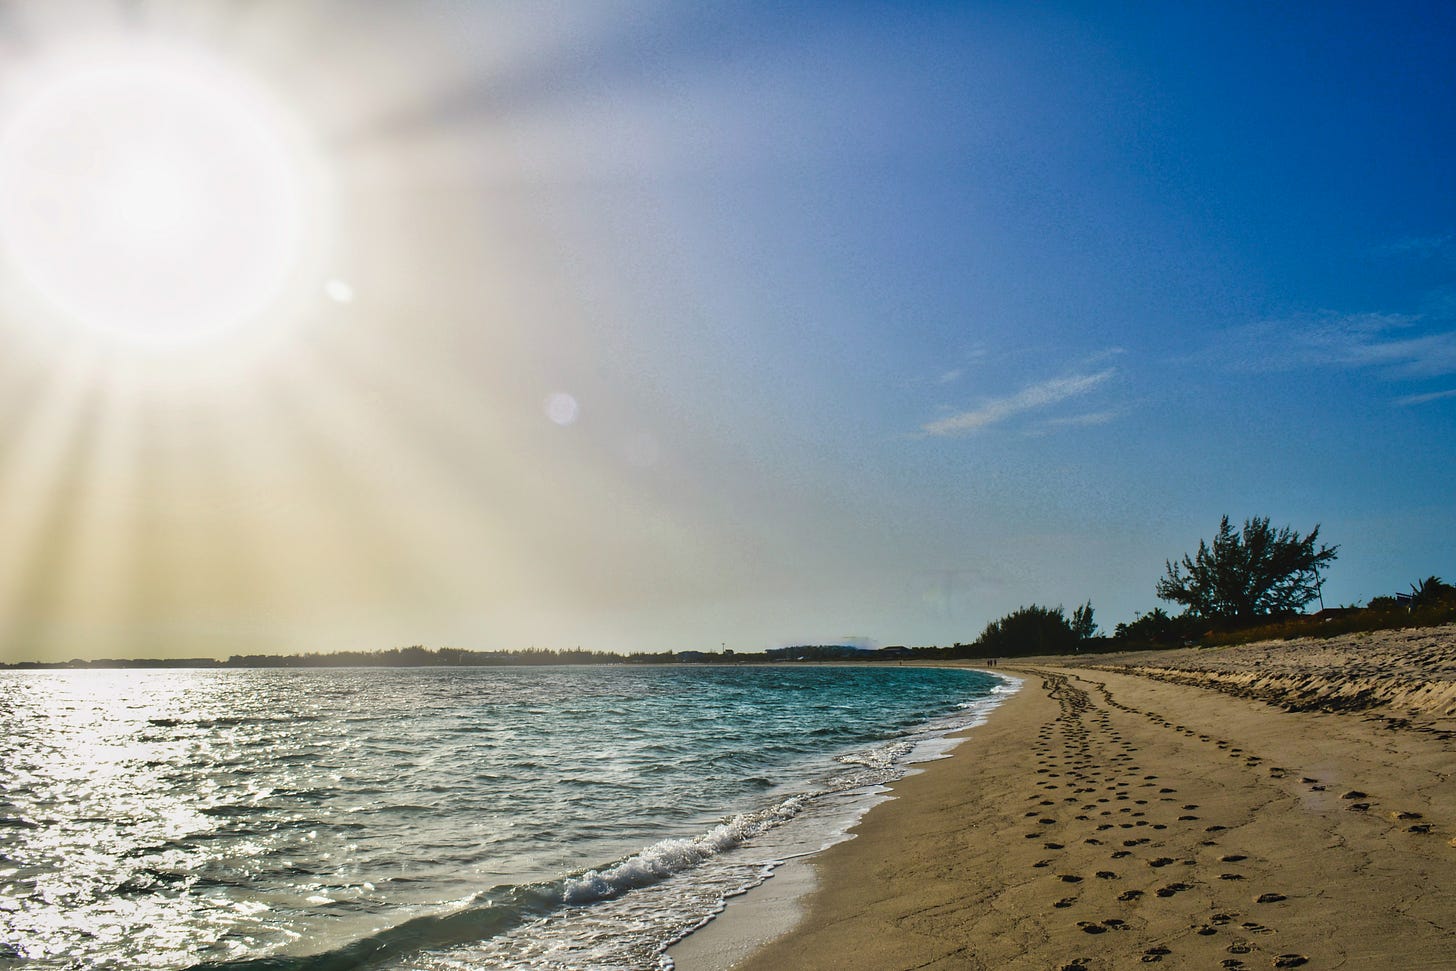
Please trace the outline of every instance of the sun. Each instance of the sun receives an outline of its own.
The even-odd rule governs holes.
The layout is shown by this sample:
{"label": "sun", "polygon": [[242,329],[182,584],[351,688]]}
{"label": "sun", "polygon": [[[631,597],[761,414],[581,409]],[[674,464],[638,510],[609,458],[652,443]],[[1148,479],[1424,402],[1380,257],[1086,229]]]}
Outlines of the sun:
{"label": "sun", "polygon": [[262,317],[282,298],[305,250],[311,221],[308,167],[292,119],[254,80],[204,51],[140,41],[103,49],[91,48],[48,59],[31,70],[0,120],[0,254],[39,301],[67,320],[124,343],[155,346],[194,342],[236,329]]}

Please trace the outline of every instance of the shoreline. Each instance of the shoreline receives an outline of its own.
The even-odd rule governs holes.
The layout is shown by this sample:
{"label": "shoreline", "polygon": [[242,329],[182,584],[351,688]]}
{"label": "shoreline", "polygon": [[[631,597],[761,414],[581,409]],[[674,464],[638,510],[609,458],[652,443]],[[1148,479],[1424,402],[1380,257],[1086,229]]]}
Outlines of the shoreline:
{"label": "shoreline", "polygon": [[[1026,682],[944,758],[891,785],[891,798],[868,812],[849,839],[811,858],[816,888],[794,904],[804,913],[791,930],[726,966],[742,971],[779,969],[1000,968],[1017,966],[1089,971],[1148,963],[1208,967],[1447,967],[1456,947],[1456,804],[1449,685],[1456,677],[1456,627],[1424,632],[1417,649],[1397,638],[1365,636],[1345,645],[1270,645],[1120,658],[1042,659],[1000,666]],[[1290,691],[1337,699],[1357,657],[1362,679],[1400,680],[1385,697],[1430,699],[1426,712],[1372,706],[1354,712],[1266,698],[1271,651],[1286,665]],[[714,920],[752,927],[746,900]],[[681,943],[670,951],[679,971],[700,969]],[[1199,671],[1215,660],[1222,670]]]}
{"label": "shoreline", "polygon": [[[904,776],[880,786],[871,803],[828,844],[781,859],[767,879],[724,901],[724,909],[662,951],[664,966],[676,971],[723,971],[735,967],[758,950],[793,931],[804,915],[806,902],[818,886],[816,863],[823,853],[841,843],[853,840],[865,817],[895,797],[895,791],[907,779],[926,771],[928,767],[950,759],[961,744],[984,726],[1006,702],[1023,688],[1025,679],[1014,674],[1001,675],[973,661],[925,662],[915,666],[973,670],[993,677],[999,682],[972,723],[922,740],[904,765]],[[890,667],[898,664],[879,663],[875,666]]]}

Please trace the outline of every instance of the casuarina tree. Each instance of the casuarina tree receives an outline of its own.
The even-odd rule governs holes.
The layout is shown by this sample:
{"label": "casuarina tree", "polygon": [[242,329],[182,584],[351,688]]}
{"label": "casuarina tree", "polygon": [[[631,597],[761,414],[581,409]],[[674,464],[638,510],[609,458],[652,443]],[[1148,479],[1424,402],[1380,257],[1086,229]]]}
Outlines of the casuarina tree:
{"label": "casuarina tree", "polygon": [[1337,556],[1338,547],[1318,545],[1319,525],[1305,537],[1288,527],[1273,530],[1268,517],[1247,519],[1239,532],[1234,529],[1225,515],[1211,545],[1201,540],[1195,556],[1184,555],[1180,563],[1168,562],[1166,576],[1156,584],[1157,597],[1183,605],[1189,613],[1214,621],[1243,621],[1261,616],[1296,612],[1319,595],[1320,570]]}

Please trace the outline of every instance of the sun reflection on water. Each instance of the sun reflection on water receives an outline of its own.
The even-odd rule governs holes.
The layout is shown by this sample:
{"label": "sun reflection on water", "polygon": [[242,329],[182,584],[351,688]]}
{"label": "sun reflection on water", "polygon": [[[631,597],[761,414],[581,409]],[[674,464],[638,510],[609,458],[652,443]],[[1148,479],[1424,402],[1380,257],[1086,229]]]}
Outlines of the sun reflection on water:
{"label": "sun reflection on water", "polygon": [[281,741],[270,736],[268,723],[277,716],[232,710],[236,696],[220,689],[216,675],[172,671],[163,679],[145,672],[74,671],[49,673],[0,682],[0,708],[9,723],[0,748],[3,782],[0,822],[7,836],[0,866],[0,908],[5,936],[0,953],[28,959],[79,957],[115,947],[153,967],[177,966],[204,955],[211,959],[237,957],[299,938],[287,925],[267,926],[262,919],[276,904],[320,897],[318,880],[301,880],[294,892],[260,896],[250,890],[250,876],[261,857],[294,853],[315,862],[299,870],[305,876],[332,853],[318,846],[319,834],[269,806],[291,774],[260,771],[266,760],[309,764],[310,747],[291,734]]}
{"label": "sun reflection on water", "polygon": [[[491,888],[567,894],[563,878],[657,846],[676,846],[722,829],[725,813],[779,804],[783,792],[841,777],[858,790],[869,762],[840,763],[829,756],[842,747],[881,752],[885,732],[920,721],[905,712],[938,711],[959,719],[969,672],[887,669],[854,674],[712,669],[437,669],[0,671],[0,967],[88,971],[137,968],[172,969],[261,958],[280,961],[328,952],[407,927],[415,917],[476,910]],[[715,878],[692,877],[698,896],[679,899],[670,883],[633,905],[637,929],[623,938],[606,915],[583,947],[650,947],[659,932],[710,913],[725,880],[737,887],[741,865],[728,862]],[[504,937],[495,955],[474,967],[540,967]],[[503,927],[536,911],[485,904]],[[602,957],[577,966],[638,966],[641,961]],[[562,941],[545,931],[538,943],[548,950]]]}

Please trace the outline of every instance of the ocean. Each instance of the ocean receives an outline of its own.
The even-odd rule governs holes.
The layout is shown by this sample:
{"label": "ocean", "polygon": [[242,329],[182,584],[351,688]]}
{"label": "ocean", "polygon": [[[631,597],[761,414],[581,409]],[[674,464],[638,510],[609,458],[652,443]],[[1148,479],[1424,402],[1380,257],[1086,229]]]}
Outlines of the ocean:
{"label": "ocean", "polygon": [[800,666],[582,667],[414,669],[29,671],[0,673],[0,968],[328,971],[351,969],[671,968],[664,948],[720,912],[726,899],[765,880],[775,863],[834,843],[910,763],[943,752],[947,733],[976,723],[1006,690],[1004,680],[969,670],[807,665]]}

